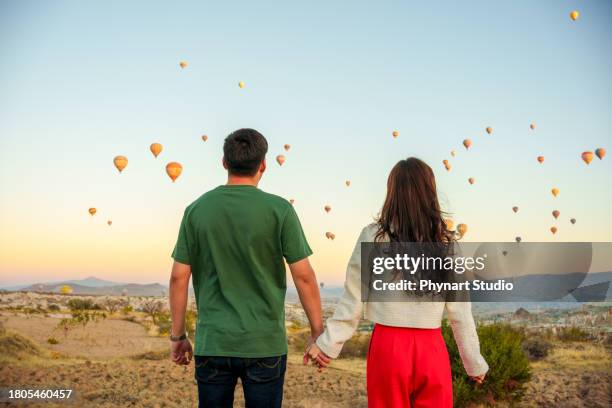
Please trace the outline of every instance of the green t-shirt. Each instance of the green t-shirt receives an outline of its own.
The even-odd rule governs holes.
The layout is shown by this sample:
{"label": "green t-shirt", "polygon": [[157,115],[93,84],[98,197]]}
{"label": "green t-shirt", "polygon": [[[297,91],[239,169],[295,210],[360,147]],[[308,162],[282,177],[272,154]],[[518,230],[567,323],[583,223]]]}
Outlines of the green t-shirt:
{"label": "green t-shirt", "polygon": [[191,265],[193,283],[198,311],[195,344],[195,355],[247,357],[271,357],[287,353],[284,306],[286,290],[285,260],[290,264],[305,258],[312,254],[293,206],[286,200],[249,185],[222,185],[204,194],[188,207],[184,214],[175,248],[172,257],[178,262]]}

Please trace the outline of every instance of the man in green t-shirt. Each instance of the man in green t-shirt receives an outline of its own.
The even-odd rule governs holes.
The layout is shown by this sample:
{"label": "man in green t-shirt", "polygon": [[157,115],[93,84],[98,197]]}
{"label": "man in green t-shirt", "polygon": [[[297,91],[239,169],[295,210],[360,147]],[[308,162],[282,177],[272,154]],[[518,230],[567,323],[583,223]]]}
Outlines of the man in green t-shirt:
{"label": "man in green t-shirt", "polygon": [[[311,337],[316,339],[323,330],[320,296],[315,274],[307,258],[312,254],[293,206],[282,198],[256,188],[266,168],[267,140],[254,129],[239,129],[225,138],[223,164],[228,173],[227,183],[203,194],[185,210],[173,254],[174,262],[170,283],[170,304],[172,317],[171,358],[177,364],[188,364],[195,353],[195,374],[198,385],[200,407],[232,407],[237,378],[241,379],[247,407],[281,407],[287,350],[284,307],[286,288],[285,260],[289,266],[301,302],[310,323]],[[194,352],[185,332],[185,317],[190,276],[192,278],[198,312]]]}

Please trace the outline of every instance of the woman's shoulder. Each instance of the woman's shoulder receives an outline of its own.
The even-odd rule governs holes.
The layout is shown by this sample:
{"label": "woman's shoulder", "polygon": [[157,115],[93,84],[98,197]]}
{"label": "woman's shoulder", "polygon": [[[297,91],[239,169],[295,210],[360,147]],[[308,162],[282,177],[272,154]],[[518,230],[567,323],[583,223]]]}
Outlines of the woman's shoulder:
{"label": "woman's shoulder", "polygon": [[367,242],[373,242],[375,239],[376,235],[378,231],[378,224],[376,223],[370,223],[363,228],[360,235],[360,241]]}

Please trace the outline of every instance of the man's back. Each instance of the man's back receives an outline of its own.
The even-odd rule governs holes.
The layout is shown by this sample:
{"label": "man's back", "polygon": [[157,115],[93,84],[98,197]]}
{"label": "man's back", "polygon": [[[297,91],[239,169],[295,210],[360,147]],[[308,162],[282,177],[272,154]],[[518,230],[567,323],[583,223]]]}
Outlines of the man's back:
{"label": "man's back", "polygon": [[176,261],[191,265],[198,312],[195,355],[204,355],[243,357],[265,357],[286,354],[287,348],[284,321],[284,302],[286,287],[284,259],[290,264],[312,255],[292,205],[280,197],[266,193],[251,185],[224,185],[207,192],[189,206],[185,212],[178,239],[173,255]]}

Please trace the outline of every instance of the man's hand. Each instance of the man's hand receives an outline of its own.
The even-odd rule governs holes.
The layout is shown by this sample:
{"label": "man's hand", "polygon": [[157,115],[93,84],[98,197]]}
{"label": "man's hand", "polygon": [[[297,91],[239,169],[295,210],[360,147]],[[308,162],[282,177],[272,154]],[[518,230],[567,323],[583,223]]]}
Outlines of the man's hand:
{"label": "man's hand", "polygon": [[174,341],[171,342],[171,359],[175,364],[180,365],[188,365],[193,357],[193,351],[192,346],[188,339],[184,339],[186,340]]}
{"label": "man's hand", "polygon": [[320,371],[328,366],[331,361],[331,358],[321,351],[312,338],[311,338],[309,343],[306,349],[303,358],[303,362],[306,366],[310,360],[311,361],[318,366]]}

